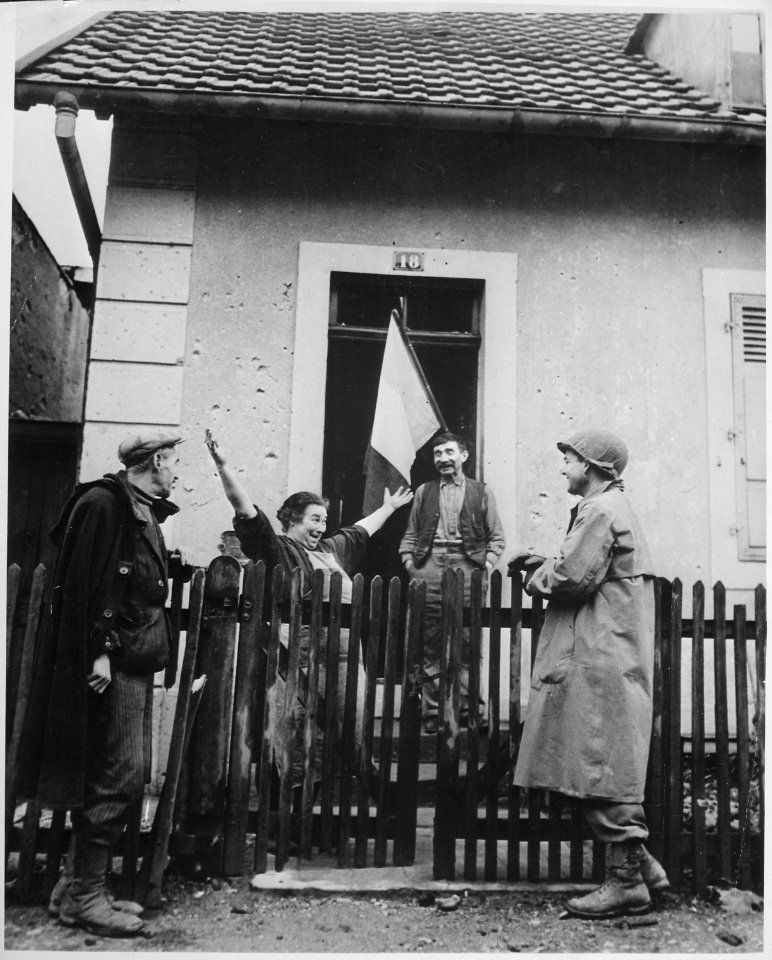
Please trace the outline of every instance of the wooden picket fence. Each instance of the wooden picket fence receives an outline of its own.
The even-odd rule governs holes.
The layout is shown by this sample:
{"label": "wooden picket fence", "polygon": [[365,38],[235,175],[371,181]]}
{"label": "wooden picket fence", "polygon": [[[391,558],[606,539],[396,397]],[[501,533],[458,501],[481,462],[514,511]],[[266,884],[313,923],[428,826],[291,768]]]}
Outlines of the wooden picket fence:
{"label": "wooden picket fence", "polygon": [[[559,881],[601,880],[605,869],[605,846],[592,839],[579,810],[561,795],[516,788],[510,781],[521,733],[522,643],[529,634],[532,666],[544,614],[541,599],[524,597],[520,575],[507,580],[495,571],[485,598],[481,573],[472,577],[470,606],[464,607],[461,575],[448,571],[443,582],[443,654],[438,735],[429,738],[421,732],[421,707],[424,585],[354,577],[351,604],[341,603],[341,577],[334,574],[325,600],[322,572],[317,570],[310,600],[301,600],[299,571],[285,584],[285,572],[221,556],[204,571],[177,567],[171,579],[172,658],[166,673],[167,687],[176,684],[178,695],[166,776],[151,835],[141,833],[139,810],[126,831],[121,849],[123,893],[151,902],[157,900],[168,855],[194,870],[227,875],[283,869],[292,855],[301,863],[328,854],[339,867],[414,863],[419,811],[433,810],[433,871],[437,879]],[[674,882],[698,891],[716,880],[758,889],[762,878],[766,590],[757,586],[752,621],[740,605],[727,616],[725,590],[719,582],[713,589],[713,619],[705,619],[705,588],[698,582],[692,589],[692,618],[684,618],[682,582],[657,580],[654,715],[646,798],[652,849]],[[17,888],[22,899],[32,888],[37,853],[45,851],[44,889],[55,883],[67,833],[66,813],[44,811],[30,801],[17,828],[16,771],[46,594],[46,570],[40,566],[20,603],[22,579],[18,566],[8,571],[6,850],[18,850]],[[705,646],[712,645],[716,734],[708,741],[705,734]],[[463,631],[470,642],[468,726],[460,727],[459,669]],[[730,737],[727,656],[734,660],[735,736]],[[688,737],[681,728],[681,696],[690,687],[692,714]],[[754,717],[749,710],[748,645],[755,661]],[[691,674],[683,676],[683,639],[691,638]],[[341,691],[338,668],[344,630],[349,638]],[[489,699],[484,717],[474,708],[485,678]],[[300,754],[303,783],[293,782],[292,767]],[[484,637],[487,642],[487,678],[480,676]],[[500,697],[502,669],[509,675],[508,696]],[[197,690],[193,679],[206,675],[206,687]],[[307,661],[301,661],[301,639],[307,643]]]}

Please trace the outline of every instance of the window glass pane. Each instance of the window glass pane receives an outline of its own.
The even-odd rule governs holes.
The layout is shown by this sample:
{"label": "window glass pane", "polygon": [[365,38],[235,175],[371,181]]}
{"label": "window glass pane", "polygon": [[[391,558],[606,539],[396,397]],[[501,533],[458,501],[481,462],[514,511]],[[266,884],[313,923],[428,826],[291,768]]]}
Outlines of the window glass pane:
{"label": "window glass pane", "polygon": [[435,278],[411,278],[334,273],[331,279],[331,325],[342,327],[364,327],[386,330],[392,312],[404,302],[408,330],[415,331],[476,334],[483,283],[479,281],[444,280]]}

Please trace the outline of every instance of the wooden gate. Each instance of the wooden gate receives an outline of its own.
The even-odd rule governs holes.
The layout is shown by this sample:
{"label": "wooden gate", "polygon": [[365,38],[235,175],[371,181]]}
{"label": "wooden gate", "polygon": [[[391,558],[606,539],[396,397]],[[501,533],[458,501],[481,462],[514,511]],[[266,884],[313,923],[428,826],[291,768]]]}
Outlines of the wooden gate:
{"label": "wooden gate", "polygon": [[[286,585],[280,568],[267,577],[263,566],[218,556],[203,573],[179,568],[172,577],[173,658],[165,678],[179,690],[166,779],[152,835],[140,834],[137,816],[121,847],[126,894],[157,896],[168,854],[208,873],[282,870],[292,856],[300,863],[331,853],[339,867],[414,863],[419,812],[433,811],[433,869],[437,879],[600,880],[606,852],[590,835],[577,810],[559,794],[519,790],[510,780],[520,738],[522,702],[543,619],[542,600],[524,598],[520,576],[507,580],[495,571],[485,599],[480,574],[473,577],[470,606],[464,609],[461,577],[448,570],[443,583],[443,655],[439,732],[430,738],[420,731],[424,586],[354,578],[351,604],[342,604],[340,575],[333,575],[327,598],[318,571],[309,600],[301,600],[299,572]],[[692,619],[682,617],[682,583],[656,582],[655,712],[646,796],[652,848],[672,878],[698,890],[721,878],[742,887],[759,886],[762,874],[766,592],[757,587],[753,621],[739,605],[728,616],[723,585],[713,587],[713,619],[705,620],[705,590],[700,582],[692,588]],[[45,569],[37,568],[26,609],[16,611],[20,571],[9,570],[8,693],[12,722],[7,737],[6,802],[7,850],[19,849],[18,887],[29,893],[36,849],[47,850],[45,885],[55,882],[65,837],[65,813],[50,813],[29,802],[17,827],[15,773],[45,595]],[[469,680],[472,705],[478,690],[487,689],[487,710],[472,711],[465,729],[459,719],[458,666],[464,629],[471,645]],[[705,651],[713,649],[715,738],[705,736]],[[681,730],[681,696],[691,694],[691,730]],[[682,670],[684,639],[692,641],[690,675]],[[195,692],[195,679],[206,675],[206,687]],[[730,737],[730,701],[737,734]],[[749,681],[749,649],[756,682]]]}

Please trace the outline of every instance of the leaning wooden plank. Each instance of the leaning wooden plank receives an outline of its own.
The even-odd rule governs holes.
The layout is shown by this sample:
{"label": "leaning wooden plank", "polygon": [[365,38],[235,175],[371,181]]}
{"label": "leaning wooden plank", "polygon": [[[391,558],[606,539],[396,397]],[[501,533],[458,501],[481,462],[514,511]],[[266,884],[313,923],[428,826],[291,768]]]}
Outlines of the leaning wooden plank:
{"label": "leaning wooden plank", "polygon": [[320,796],[320,853],[329,853],[333,847],[334,812],[333,808],[336,777],[336,763],[339,746],[339,732],[343,718],[338,716],[339,706],[339,686],[342,577],[340,572],[334,572],[330,579],[329,625],[327,632],[326,657],[325,708],[323,727],[324,731]]}
{"label": "leaning wooden plank", "polygon": [[724,585],[719,581],[714,587],[714,617],[716,634],[714,644],[714,682],[716,746],[717,818],[716,826],[718,843],[718,878],[727,884],[732,882],[732,860],[730,816],[730,775],[728,718],[726,591]]}
{"label": "leaning wooden plank", "polygon": [[290,590],[289,656],[284,695],[285,730],[277,731],[279,742],[279,797],[277,851],[275,861],[275,870],[280,872],[288,861],[293,801],[295,754],[297,748],[298,712],[298,678],[302,623],[301,588],[302,584],[300,568],[292,570]]}
{"label": "leaning wooden plank", "polygon": [[6,746],[12,731],[12,719],[14,714],[18,684],[18,675],[23,647],[22,636],[15,633],[16,615],[22,579],[22,571],[18,564],[13,564],[8,568],[6,618]]}
{"label": "leaning wooden plank", "polygon": [[[499,777],[500,765],[497,761],[499,751],[504,752],[507,747],[501,743],[500,729],[501,723],[500,687],[501,636],[501,607],[502,585],[501,575],[497,570],[492,577],[490,587],[491,624],[489,638],[488,716],[487,773],[485,788],[485,813],[484,876],[487,881],[497,880],[498,848],[497,840]],[[476,772],[477,762],[474,766],[468,765],[468,774]],[[472,811],[470,798],[469,816]]]}
{"label": "leaning wooden plank", "polygon": [[671,882],[678,885],[681,877],[681,831],[683,800],[682,747],[681,736],[682,611],[682,582],[676,578],[672,584],[671,598],[668,705],[670,713],[668,750],[669,758],[668,762],[669,778],[667,824],[666,831],[667,842],[666,853],[669,857],[667,869]]}
{"label": "leaning wooden plank", "polygon": [[380,737],[379,764],[380,782],[377,797],[376,832],[374,846],[374,863],[376,867],[386,866],[387,858],[387,839],[390,811],[391,777],[394,722],[395,678],[397,663],[397,646],[399,638],[399,619],[401,595],[400,580],[394,576],[389,583],[384,669],[382,713]]}
{"label": "leaning wooden plank", "polygon": [[169,843],[174,821],[175,804],[182,766],[195,712],[191,707],[192,698],[197,706],[204,683],[199,683],[197,697],[192,697],[202,615],[205,575],[203,570],[197,570],[192,577],[189,604],[189,620],[174,717],[170,740],[166,773],[147,848],[137,882],[135,894],[142,903],[149,907],[160,906],[163,875],[167,864]]}
{"label": "leaning wooden plank", "polygon": [[41,563],[34,571],[28,604],[28,613],[23,645],[12,731],[6,755],[5,784],[5,809],[6,865],[9,851],[16,797],[20,754],[33,680],[34,665],[36,661],[40,619],[45,587],[46,569]]}
{"label": "leaning wooden plank", "polygon": [[254,863],[255,873],[267,872],[267,854],[270,817],[270,800],[274,769],[274,743],[276,735],[277,695],[277,676],[281,635],[282,613],[281,608],[284,589],[284,570],[278,565],[272,571],[270,630],[266,660],[265,677],[258,680],[265,686],[263,723],[258,762],[260,770],[258,777],[258,803]]}
{"label": "leaning wooden plank", "polygon": [[369,819],[371,792],[370,787],[370,771],[373,756],[374,734],[375,693],[377,675],[377,665],[382,607],[382,580],[378,575],[371,582],[367,647],[365,653],[365,687],[364,710],[358,770],[357,812],[354,857],[354,867],[366,867],[369,829]]}
{"label": "leaning wooden plank", "polygon": [[409,584],[406,629],[407,634],[399,727],[398,767],[397,778],[397,801],[398,811],[394,842],[393,861],[395,866],[411,865],[415,862],[420,749],[424,616],[426,586],[424,582],[413,581]]}
{"label": "leaning wooden plank", "polygon": [[235,681],[233,699],[233,712],[225,805],[222,870],[225,876],[243,874],[249,810],[250,777],[253,747],[255,695],[259,646],[259,636],[264,588],[265,567],[261,564],[259,570],[251,560],[245,567],[239,616],[239,626]]}
{"label": "leaning wooden plank", "polygon": [[735,605],[734,613],[735,697],[736,701],[737,745],[737,772],[739,800],[739,860],[735,874],[737,886],[743,889],[749,889],[751,884],[750,844],[749,839],[750,817],[749,799],[750,795],[749,720],[748,691],[746,611],[744,605]]}
{"label": "leaning wooden plank", "polygon": [[[479,717],[482,619],[481,612],[483,599],[482,586],[483,571],[477,569],[472,573],[470,585],[468,671],[467,722],[467,763],[464,844],[464,858],[463,873],[464,879],[473,880],[477,878],[477,808],[478,804],[477,775],[479,764]],[[491,665],[495,655],[491,653]]]}
{"label": "leaning wooden plank", "polygon": [[696,893],[703,894],[707,883],[707,852],[705,806],[705,702],[704,675],[704,619],[705,609],[704,586],[699,582],[693,586],[692,615],[693,622],[692,653],[692,752],[691,756],[692,768],[691,800],[692,810],[692,845],[693,885]]}
{"label": "leaning wooden plank", "polygon": [[311,604],[311,617],[309,635],[309,649],[307,674],[308,682],[305,700],[304,740],[304,776],[302,790],[300,830],[299,859],[310,860],[312,855],[312,837],[314,793],[317,776],[316,764],[317,732],[317,714],[319,675],[319,659],[322,642],[322,605],[324,597],[324,572],[316,569],[313,574]]}

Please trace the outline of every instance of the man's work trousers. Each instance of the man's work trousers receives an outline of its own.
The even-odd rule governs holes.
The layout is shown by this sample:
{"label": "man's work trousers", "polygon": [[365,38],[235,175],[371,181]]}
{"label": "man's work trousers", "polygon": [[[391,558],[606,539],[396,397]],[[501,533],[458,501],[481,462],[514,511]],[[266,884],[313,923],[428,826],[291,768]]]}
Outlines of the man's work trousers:
{"label": "man's work trousers", "polygon": [[82,807],[72,811],[73,829],[76,837],[87,843],[111,848],[121,835],[126,825],[130,809],[141,801],[145,782],[149,779],[150,767],[153,675],[129,676],[113,668],[112,680],[103,694],[89,693],[88,739],[88,754],[84,803]]}
{"label": "man's work trousers", "polygon": [[594,798],[586,798],[581,802],[585,817],[599,841],[610,843],[622,843],[628,841],[646,842],[649,835],[645,814],[642,805],[617,802]]}
{"label": "man's work trousers", "polygon": [[[424,638],[424,670],[431,679],[425,683],[423,689],[422,714],[424,718],[436,718],[438,713],[440,670],[443,643],[441,626],[442,612],[441,584],[445,569],[464,570],[464,607],[469,606],[470,599],[471,576],[474,570],[481,569],[461,552],[453,549],[434,547],[424,564],[411,572],[412,579],[426,583],[425,627]],[[468,666],[470,659],[469,631],[464,627],[462,640],[461,663],[459,672],[460,708],[462,715],[468,713]],[[487,586],[487,571],[483,571],[483,599]]]}

